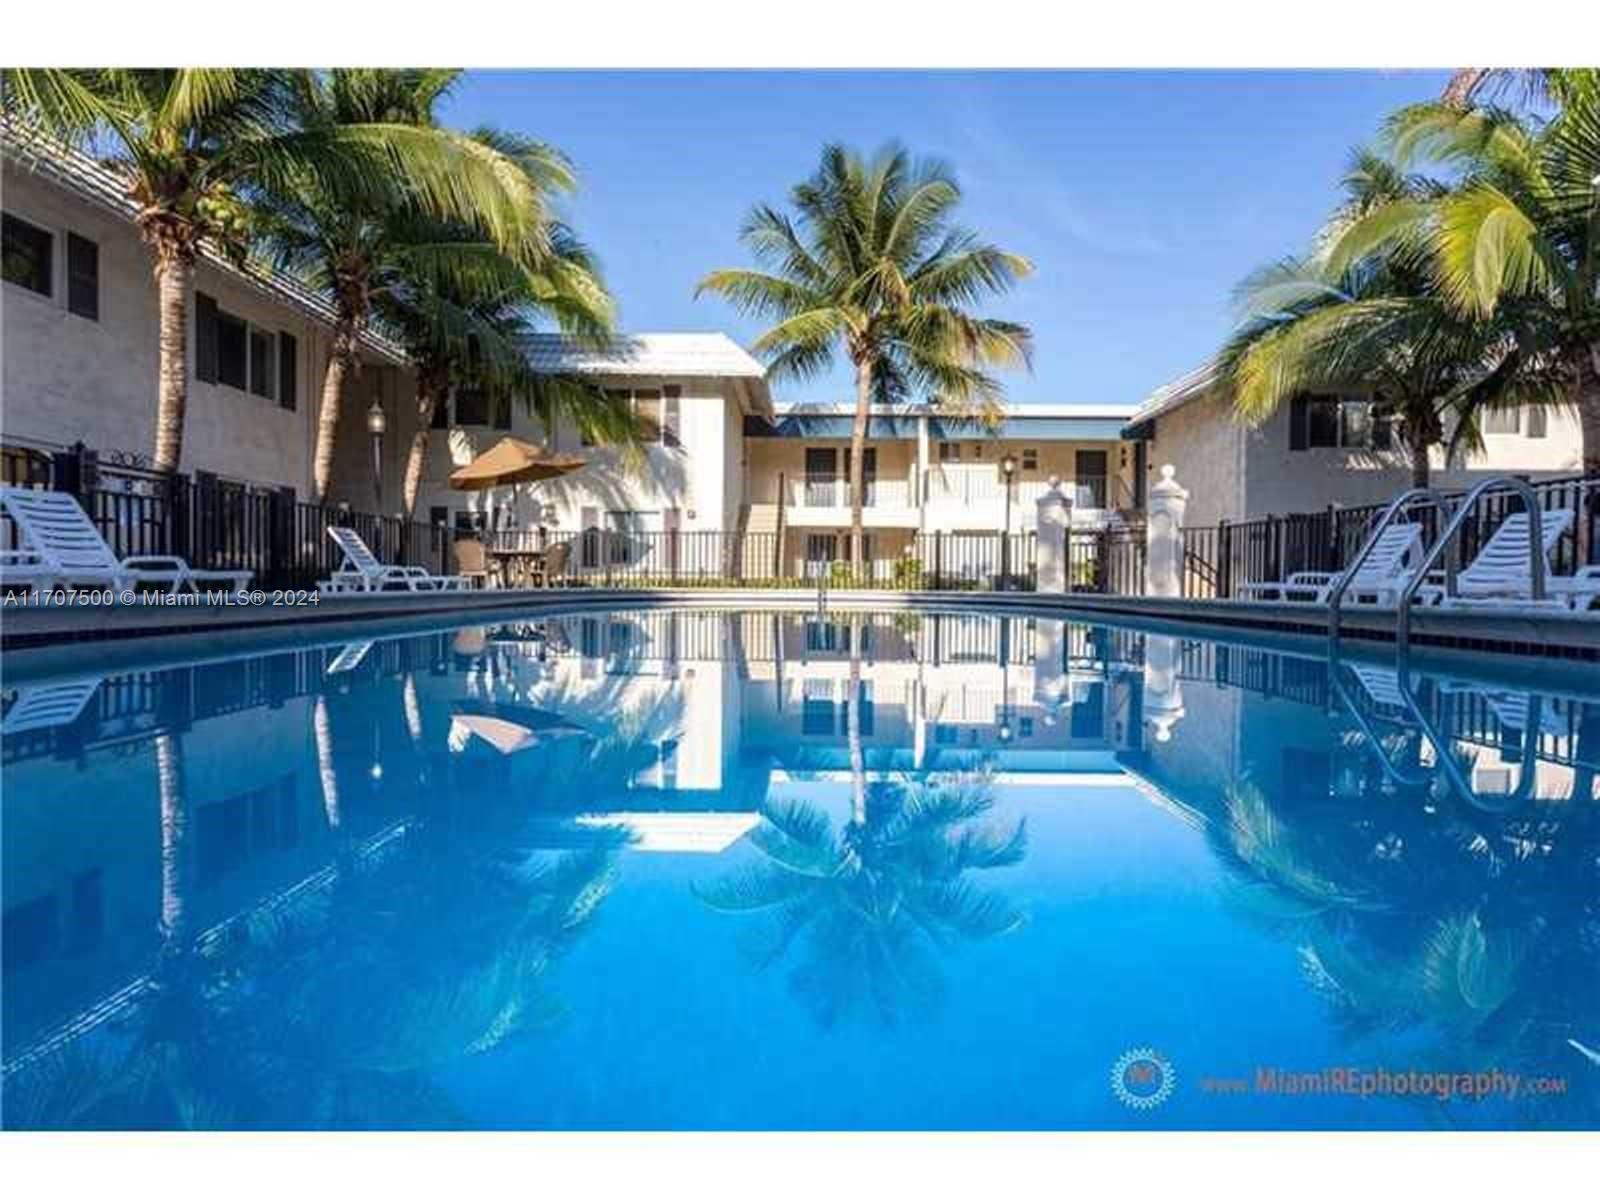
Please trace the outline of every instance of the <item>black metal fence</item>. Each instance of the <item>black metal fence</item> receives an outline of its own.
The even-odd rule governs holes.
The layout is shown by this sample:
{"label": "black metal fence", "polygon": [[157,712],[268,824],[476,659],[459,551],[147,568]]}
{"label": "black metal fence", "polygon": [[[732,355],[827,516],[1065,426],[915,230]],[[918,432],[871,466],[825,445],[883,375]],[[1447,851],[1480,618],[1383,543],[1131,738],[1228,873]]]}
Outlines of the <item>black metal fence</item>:
{"label": "black metal fence", "polygon": [[[226,479],[207,472],[162,473],[132,463],[107,461],[81,445],[64,449],[6,445],[0,455],[0,478],[9,485],[63,490],[76,496],[118,556],[158,554],[182,556],[199,569],[249,569],[258,587],[308,587],[337,569],[342,555],[325,531],[334,524],[354,528],[381,560],[447,574],[457,569],[456,530],[297,499],[292,490]],[[1036,533],[871,531],[861,566],[852,565],[848,533],[590,529],[581,531],[525,530],[475,534],[500,578],[528,578],[519,568],[537,559],[544,579],[564,585],[630,587],[805,587],[972,591],[1031,591],[1037,588],[1039,555]],[[1365,505],[1184,528],[1180,593],[1188,598],[1229,598],[1247,581],[1278,581],[1297,571],[1339,571],[1358,552],[1382,506]],[[1071,530],[1067,551],[1067,586],[1071,591],[1126,595],[1144,593],[1146,546],[1142,525]],[[1543,509],[1573,514],[1550,560],[1557,574],[1600,561],[1600,478],[1573,477],[1533,483]],[[1515,494],[1499,492],[1478,499],[1452,553],[1468,563],[1507,514],[1521,509]],[[1434,538],[1446,514],[1429,506],[1410,514]],[[0,546],[15,548],[17,532],[5,522]]]}
{"label": "black metal fence", "polygon": [[[356,530],[382,561],[446,572],[450,567],[450,542],[444,527],[355,511],[344,505],[321,505],[298,500],[292,490],[230,480],[199,470],[191,474],[159,472],[143,466],[103,461],[95,452],[80,445],[51,453],[32,448],[8,447],[0,463],[5,484],[69,492],[76,497],[118,558],[134,555],[174,555],[201,569],[248,570],[261,588],[306,588],[329,576],[342,562],[342,554],[325,530],[339,524]],[[6,520],[3,541],[7,548],[17,547],[17,532]]]}

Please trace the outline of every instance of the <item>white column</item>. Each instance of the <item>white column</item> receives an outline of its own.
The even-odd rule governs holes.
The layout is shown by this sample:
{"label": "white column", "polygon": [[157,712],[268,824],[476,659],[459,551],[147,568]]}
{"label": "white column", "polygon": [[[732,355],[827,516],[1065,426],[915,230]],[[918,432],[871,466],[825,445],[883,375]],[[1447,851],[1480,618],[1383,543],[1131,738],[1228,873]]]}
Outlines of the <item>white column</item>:
{"label": "white column", "polygon": [[1051,476],[1047,490],[1036,500],[1037,564],[1037,590],[1042,593],[1060,594],[1067,591],[1069,579],[1069,554],[1072,501],[1061,489],[1059,476]]}
{"label": "white column", "polygon": [[1173,597],[1181,595],[1181,574],[1183,559],[1182,526],[1189,493],[1176,482],[1174,466],[1168,464],[1161,467],[1161,478],[1150,490],[1147,512],[1146,536],[1147,542],[1145,592],[1148,596]]}
{"label": "white column", "polygon": [[1144,643],[1143,713],[1145,722],[1152,727],[1154,740],[1159,743],[1170,741],[1172,728],[1186,714],[1178,674],[1180,644],[1177,638],[1164,635],[1147,634]]}
{"label": "white column", "polygon": [[1042,621],[1035,630],[1034,683],[1034,701],[1051,716],[1057,716],[1067,700],[1067,680],[1065,670],[1065,653],[1066,627],[1063,621]]}
{"label": "white column", "polygon": [[926,506],[927,492],[929,436],[928,424],[929,418],[925,415],[918,415],[917,420],[917,456],[914,483],[914,498],[918,513],[918,532],[926,532]]}

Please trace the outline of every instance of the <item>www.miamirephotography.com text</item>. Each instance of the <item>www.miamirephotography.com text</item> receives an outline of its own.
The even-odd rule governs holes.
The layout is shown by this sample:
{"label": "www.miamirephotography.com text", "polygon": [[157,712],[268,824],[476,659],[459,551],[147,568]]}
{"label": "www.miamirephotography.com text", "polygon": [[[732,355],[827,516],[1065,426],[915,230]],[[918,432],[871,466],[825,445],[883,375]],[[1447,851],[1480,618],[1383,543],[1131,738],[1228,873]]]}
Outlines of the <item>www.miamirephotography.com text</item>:
{"label": "www.miamirephotography.com text", "polygon": [[1559,1095],[1567,1091],[1567,1080],[1560,1076],[1528,1076],[1496,1069],[1458,1072],[1404,1068],[1342,1066],[1303,1070],[1274,1066],[1258,1066],[1247,1076],[1204,1076],[1198,1081],[1201,1091],[1215,1095],[1273,1095],[1290,1097],[1339,1095],[1366,1098],[1390,1096],[1418,1096],[1444,1101],[1463,1100],[1476,1101],[1499,1097],[1512,1100],[1531,1095]]}

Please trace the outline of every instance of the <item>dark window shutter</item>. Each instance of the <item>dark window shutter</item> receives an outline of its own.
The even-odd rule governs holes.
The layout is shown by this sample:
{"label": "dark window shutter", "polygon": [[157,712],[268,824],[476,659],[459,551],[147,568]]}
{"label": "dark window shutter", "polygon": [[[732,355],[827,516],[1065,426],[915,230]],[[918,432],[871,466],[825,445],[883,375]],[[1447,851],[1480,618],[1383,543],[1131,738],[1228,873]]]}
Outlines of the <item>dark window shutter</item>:
{"label": "dark window shutter", "polygon": [[297,349],[297,341],[294,336],[286,332],[280,331],[278,341],[279,363],[279,402],[281,407],[292,411],[297,408],[297,390],[298,386],[297,369],[298,362]]}
{"label": "dark window shutter", "polygon": [[67,296],[69,313],[97,321],[99,316],[98,299],[99,282],[98,275],[98,244],[69,231],[67,235]]}
{"label": "dark window shutter", "polygon": [[663,444],[669,447],[678,447],[682,446],[681,435],[681,386],[668,386],[663,388]]}
{"label": "dark window shutter", "polygon": [[1296,396],[1291,401],[1290,416],[1289,448],[1292,452],[1306,450],[1309,445],[1309,430],[1310,398],[1306,396]]}
{"label": "dark window shutter", "polygon": [[195,374],[198,381],[216,384],[218,373],[217,306],[215,299],[204,293],[196,293],[195,303],[196,315],[195,321],[196,333]]}
{"label": "dark window shutter", "polygon": [[512,401],[510,395],[498,395],[494,401],[494,427],[499,430],[509,430],[512,425]]}
{"label": "dark window shutter", "polygon": [[1526,436],[1531,439],[1536,438],[1540,439],[1548,437],[1548,413],[1545,407],[1538,405],[1531,405],[1526,408],[1528,418]]}

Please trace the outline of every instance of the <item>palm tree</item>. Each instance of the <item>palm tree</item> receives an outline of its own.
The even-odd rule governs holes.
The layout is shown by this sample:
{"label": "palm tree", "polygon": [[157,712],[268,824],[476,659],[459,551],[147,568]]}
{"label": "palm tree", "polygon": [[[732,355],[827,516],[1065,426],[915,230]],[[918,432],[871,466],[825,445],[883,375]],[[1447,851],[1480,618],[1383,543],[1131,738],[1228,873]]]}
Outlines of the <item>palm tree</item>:
{"label": "palm tree", "polygon": [[49,153],[49,145],[31,145],[40,135],[98,151],[108,166],[124,175],[142,237],[151,253],[159,303],[159,363],[154,467],[170,472],[180,465],[187,397],[187,325],[195,262],[206,243],[243,255],[247,207],[265,191],[289,194],[306,190],[350,211],[382,211],[400,196],[429,211],[483,221],[509,246],[529,240],[529,195],[497,189],[499,158],[378,113],[365,122],[303,124],[305,97],[323,92],[328,85],[310,72],[255,69],[91,69],[6,69],[0,79],[9,142],[23,152]]}
{"label": "palm tree", "polygon": [[1354,257],[1390,243],[1426,247],[1442,298],[1457,314],[1476,319],[1511,317],[1520,358],[1558,373],[1566,400],[1580,415],[1583,473],[1600,475],[1600,89],[1573,87],[1562,110],[1545,123],[1532,122],[1501,110],[1459,108],[1440,103],[1412,106],[1390,119],[1389,135],[1398,161],[1424,154],[1459,170],[1459,184],[1431,203],[1397,202],[1381,206],[1353,226],[1344,239]]}
{"label": "palm tree", "polygon": [[1024,822],[1006,832],[975,823],[992,809],[991,787],[984,775],[894,783],[880,788],[837,834],[824,814],[799,801],[763,805],[763,823],[749,837],[765,860],[696,891],[709,908],[730,913],[773,912],[772,918],[747,945],[758,971],[780,960],[799,939],[807,951],[790,976],[791,988],[820,1024],[826,1027],[864,1007],[885,1023],[894,1023],[902,1013],[924,1011],[937,1003],[944,982],[933,953],[958,941],[982,940],[1014,931],[1024,923],[1023,915],[1003,897],[969,882],[968,873],[1019,863],[1027,848]]}
{"label": "palm tree", "polygon": [[1382,416],[1396,416],[1398,437],[1410,456],[1413,485],[1425,488],[1430,480],[1430,450],[1436,446],[1480,450],[1478,415],[1485,409],[1515,404],[1559,402],[1555,381],[1519,352],[1510,311],[1493,320],[1459,313],[1436,286],[1425,255],[1407,245],[1387,244],[1352,255],[1344,236],[1377,210],[1403,205],[1424,207],[1445,193],[1443,183],[1402,172],[1393,162],[1365,149],[1357,152],[1344,178],[1346,198],[1320,232],[1315,249],[1306,257],[1274,264],[1249,276],[1238,292],[1247,317],[1219,354],[1220,374],[1231,393],[1235,410],[1246,422],[1259,423],[1295,395],[1310,391],[1358,392],[1372,396]]}
{"label": "palm tree", "polygon": [[[423,276],[446,288],[468,289],[481,284],[491,255],[500,276],[539,268],[551,257],[549,195],[575,186],[566,162],[547,146],[509,135],[466,135],[438,127],[434,110],[460,73],[454,70],[337,69],[311,78],[298,94],[298,122],[307,129],[335,131],[381,124],[404,127],[444,158],[454,155],[481,162],[488,170],[460,177],[458,203],[445,210],[404,188],[377,205],[353,206],[309,176],[297,176],[289,187],[264,189],[255,206],[254,234],[271,261],[327,292],[335,309],[334,330],[320,408],[313,462],[313,499],[325,501],[330,487],[338,425],[346,384],[359,373],[359,343],[372,322],[378,297],[402,278]],[[593,302],[604,305],[604,292],[589,279]],[[438,221],[457,231],[455,236],[438,237]]]}
{"label": "palm tree", "polygon": [[860,575],[863,540],[863,459],[871,403],[898,403],[920,394],[951,412],[997,418],[1002,389],[984,368],[1027,364],[1031,351],[1029,330],[1017,323],[975,316],[968,310],[983,297],[1004,292],[1033,269],[1027,259],[981,241],[949,220],[962,195],[948,168],[936,162],[914,163],[903,149],[891,146],[869,159],[838,145],[827,145],[816,173],[791,191],[795,218],[767,205],[754,208],[740,235],[764,270],[717,270],[702,279],[695,293],[718,292],[743,312],[777,321],[754,342],[774,379],[807,379],[825,371],[841,347],[855,375],[856,392],[849,467],[852,575]]}
{"label": "palm tree", "polygon": [[[374,297],[375,312],[406,349],[417,378],[417,420],[407,458],[402,494],[406,514],[413,513],[427,458],[434,415],[453,387],[478,387],[498,398],[519,399],[532,408],[549,434],[564,418],[595,443],[635,445],[641,433],[626,401],[582,377],[534,372],[522,344],[540,318],[550,318],[565,332],[591,344],[602,345],[612,336],[613,309],[590,252],[564,224],[552,222],[549,232],[550,251],[533,270],[515,262],[468,227],[434,222],[414,223],[395,238],[393,271]],[[432,260],[447,255],[454,259],[447,275],[434,269]],[[430,248],[417,254],[421,242]]]}
{"label": "palm tree", "polygon": [[1561,106],[1583,89],[1600,86],[1600,70],[1592,68],[1471,68],[1454,71],[1441,95],[1442,103],[1461,109],[1470,108],[1482,98],[1502,95],[1508,91],[1518,92],[1525,103]]}

